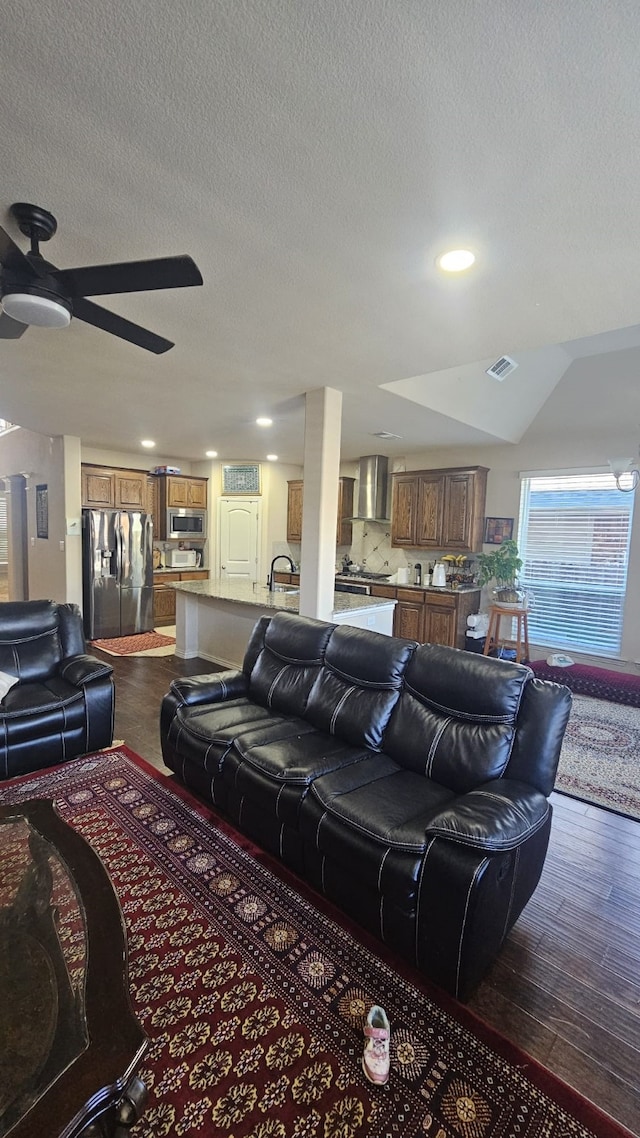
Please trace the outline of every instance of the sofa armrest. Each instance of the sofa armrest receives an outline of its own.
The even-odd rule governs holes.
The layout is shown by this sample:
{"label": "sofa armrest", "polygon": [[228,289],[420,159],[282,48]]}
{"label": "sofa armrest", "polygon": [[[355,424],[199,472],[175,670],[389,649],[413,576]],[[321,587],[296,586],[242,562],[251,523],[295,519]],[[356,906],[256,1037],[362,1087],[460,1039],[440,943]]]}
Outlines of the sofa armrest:
{"label": "sofa armrest", "polygon": [[185,677],[173,680],[170,687],[171,691],[181,704],[192,705],[207,703],[218,703],[244,696],[248,693],[248,677],[241,670],[226,670],[217,673]]}
{"label": "sofa armrest", "polygon": [[487,851],[506,851],[516,848],[545,824],[551,808],[546,797],[539,791],[527,784],[504,778],[492,780],[456,799],[432,818],[427,827],[428,834]]}
{"label": "sofa armrest", "polygon": [[111,676],[113,672],[112,666],[88,654],[83,654],[64,659],[59,666],[59,672],[66,681],[74,686],[81,687],[97,679]]}

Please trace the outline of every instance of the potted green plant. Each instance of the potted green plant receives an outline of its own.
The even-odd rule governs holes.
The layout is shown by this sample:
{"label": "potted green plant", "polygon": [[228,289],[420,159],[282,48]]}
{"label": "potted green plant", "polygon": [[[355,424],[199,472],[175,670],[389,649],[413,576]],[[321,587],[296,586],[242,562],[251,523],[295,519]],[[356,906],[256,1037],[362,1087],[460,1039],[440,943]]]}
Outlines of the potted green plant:
{"label": "potted green plant", "polygon": [[496,582],[493,592],[495,603],[511,605],[523,603],[525,596],[524,590],[518,587],[517,580],[519,571],[523,563],[519,555],[517,543],[511,539],[506,539],[490,553],[480,553],[477,558],[478,570],[478,580],[480,585],[488,585],[492,580]]}

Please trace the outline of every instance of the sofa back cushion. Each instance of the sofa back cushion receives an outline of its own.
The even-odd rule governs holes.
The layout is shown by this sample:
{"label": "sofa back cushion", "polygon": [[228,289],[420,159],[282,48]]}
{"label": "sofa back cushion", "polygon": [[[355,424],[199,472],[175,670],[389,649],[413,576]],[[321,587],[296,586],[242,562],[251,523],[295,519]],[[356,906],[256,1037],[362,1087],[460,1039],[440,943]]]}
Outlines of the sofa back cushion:
{"label": "sofa back cushion", "polygon": [[44,600],[37,601],[7,602],[0,604],[0,671],[15,675],[22,682],[44,681],[55,672],[63,656],[59,632],[58,607],[54,602]]}
{"label": "sofa back cushion", "polygon": [[464,793],[485,782],[502,776],[510,759],[523,692],[533,673],[526,666],[499,660],[441,646],[426,644],[417,648],[406,671],[403,691],[384,734],[384,750],[401,765],[431,778],[456,793]]}
{"label": "sofa back cushion", "polygon": [[324,660],[310,693],[305,716],[317,728],[339,737],[355,746],[364,746],[381,750],[383,732],[398,698],[407,664],[415,648],[416,643],[353,627],[339,625],[334,627],[324,655]]}
{"label": "sofa back cushion", "polygon": [[244,669],[249,679],[249,695],[254,701],[279,713],[304,716],[309,693],[323,663],[325,651],[335,625],[285,612],[278,612],[270,619],[262,619],[255,628],[247,650]]}

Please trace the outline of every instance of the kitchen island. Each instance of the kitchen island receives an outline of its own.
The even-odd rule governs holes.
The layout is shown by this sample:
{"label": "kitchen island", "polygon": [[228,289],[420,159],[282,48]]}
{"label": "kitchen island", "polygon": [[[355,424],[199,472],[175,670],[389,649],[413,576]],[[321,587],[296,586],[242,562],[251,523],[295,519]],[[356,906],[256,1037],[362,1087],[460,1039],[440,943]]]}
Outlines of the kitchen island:
{"label": "kitchen island", "polygon": [[[226,667],[241,667],[250,634],[259,618],[277,611],[299,612],[299,589],[284,585],[270,591],[263,586],[239,579],[216,579],[176,584],[176,656],[182,659],[200,657]],[[395,600],[340,592],[334,594],[334,609],[331,619],[334,623],[369,629],[388,635],[392,634]]]}

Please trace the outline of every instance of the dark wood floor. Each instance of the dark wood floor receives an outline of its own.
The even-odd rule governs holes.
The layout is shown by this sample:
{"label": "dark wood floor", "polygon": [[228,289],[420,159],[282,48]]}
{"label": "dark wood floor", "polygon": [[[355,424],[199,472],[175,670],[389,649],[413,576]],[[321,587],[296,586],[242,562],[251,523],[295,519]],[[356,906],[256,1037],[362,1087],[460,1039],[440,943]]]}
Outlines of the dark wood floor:
{"label": "dark wood floor", "polygon": [[[554,793],[554,822],[550,847],[540,885],[508,939],[501,954],[469,1005],[473,1010],[632,1131],[640,1136],[640,823]],[[173,676],[213,671],[206,661],[181,661],[172,656],[157,658],[108,658],[116,672],[116,737],[163,771],[159,739],[159,706]]]}

